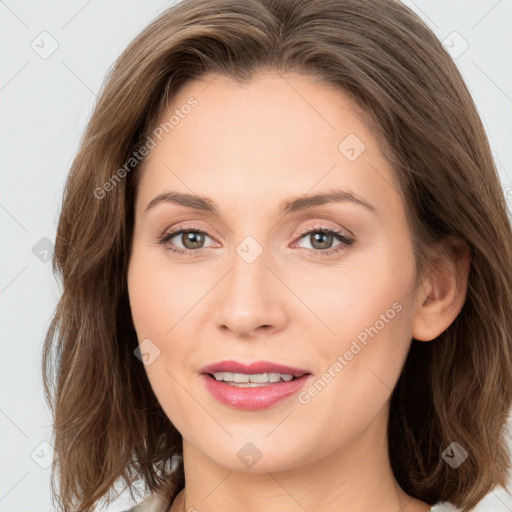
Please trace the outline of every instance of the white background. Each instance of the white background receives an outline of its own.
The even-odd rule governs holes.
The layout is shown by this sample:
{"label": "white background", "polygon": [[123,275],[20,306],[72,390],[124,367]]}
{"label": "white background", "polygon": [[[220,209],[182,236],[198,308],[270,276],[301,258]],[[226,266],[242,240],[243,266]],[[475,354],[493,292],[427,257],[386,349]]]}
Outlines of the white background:
{"label": "white background", "polygon": [[[61,289],[51,274],[51,263],[39,260],[44,255],[45,237],[54,242],[63,185],[81,136],[107,71],[124,48],[149,22],[173,3],[153,0],[101,2],[97,0],[50,1],[0,0],[0,70],[0,138],[3,142],[0,196],[0,222],[2,233],[0,292],[2,356],[0,360],[0,512],[52,511],[49,483],[50,470],[40,467],[51,462],[51,450],[45,442],[51,441],[50,418],[43,398],[41,380],[41,351],[44,335]],[[435,1],[415,0],[405,2],[423,18],[441,40],[452,40],[453,52],[460,53],[464,48],[464,39],[469,46],[455,60],[474,98],[486,128],[504,187],[512,187],[512,0]],[[512,512],[512,497],[500,489],[485,498],[478,511]],[[30,45],[42,46],[41,37],[47,50],[55,39],[59,46],[52,55],[43,59]],[[128,508],[132,503],[122,497],[107,510],[115,512]],[[37,243],[39,258],[32,250]],[[51,36],[39,35],[46,30]]]}

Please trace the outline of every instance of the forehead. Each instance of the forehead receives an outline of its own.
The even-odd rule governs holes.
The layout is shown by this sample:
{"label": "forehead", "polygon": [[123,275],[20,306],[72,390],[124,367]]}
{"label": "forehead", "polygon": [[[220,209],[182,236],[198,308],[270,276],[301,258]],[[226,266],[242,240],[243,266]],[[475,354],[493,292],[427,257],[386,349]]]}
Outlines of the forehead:
{"label": "forehead", "polygon": [[208,75],[185,84],[173,98],[160,120],[160,137],[144,163],[138,196],[147,204],[155,194],[164,192],[166,188],[187,193],[213,196],[225,204],[241,208],[246,204],[265,206],[281,204],[283,197],[340,188],[359,193],[373,203],[390,203],[394,191],[393,176],[367,118],[342,90],[299,74],[266,73],[257,75],[249,82],[242,85],[225,76]]}

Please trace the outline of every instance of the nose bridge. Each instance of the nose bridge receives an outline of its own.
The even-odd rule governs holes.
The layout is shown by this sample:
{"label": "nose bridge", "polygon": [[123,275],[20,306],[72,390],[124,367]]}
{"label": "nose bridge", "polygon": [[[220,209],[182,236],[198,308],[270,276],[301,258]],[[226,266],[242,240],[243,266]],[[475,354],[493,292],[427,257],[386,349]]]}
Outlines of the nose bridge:
{"label": "nose bridge", "polygon": [[267,267],[272,259],[261,243],[252,236],[246,236],[234,249],[231,258],[230,265],[231,271],[226,275],[224,285],[218,298],[217,323],[230,329],[238,334],[247,334],[261,326],[276,326],[281,323],[284,317],[280,297],[275,288],[276,283],[270,283],[275,278]]}
{"label": "nose bridge", "polygon": [[[236,242],[231,255],[231,270],[229,278],[231,291],[242,295],[238,299],[243,299],[244,286],[249,291],[251,288],[260,286],[267,279],[269,271],[266,267],[270,262],[268,247],[268,237],[263,228],[261,229],[255,229],[262,221],[260,214],[255,212],[257,209],[253,207],[248,211],[248,205],[240,205],[241,216],[238,220],[233,235]],[[258,289],[254,289],[254,293],[258,293]]]}
{"label": "nose bridge", "polygon": [[227,299],[236,300],[236,307],[239,309],[247,308],[250,303],[254,307],[260,299],[261,300],[268,291],[267,283],[269,270],[267,268],[269,258],[266,250],[264,250],[263,245],[252,236],[247,236],[236,246],[231,259],[231,266],[232,270],[228,278],[229,282]]}

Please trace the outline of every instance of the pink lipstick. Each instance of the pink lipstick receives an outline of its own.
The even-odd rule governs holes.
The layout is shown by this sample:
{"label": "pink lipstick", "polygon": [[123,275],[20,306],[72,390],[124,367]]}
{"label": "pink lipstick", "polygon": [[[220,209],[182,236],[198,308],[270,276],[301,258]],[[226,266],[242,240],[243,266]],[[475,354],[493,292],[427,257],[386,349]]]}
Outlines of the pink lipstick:
{"label": "pink lipstick", "polygon": [[271,362],[259,361],[248,364],[232,361],[223,361],[203,367],[200,371],[204,384],[213,397],[222,403],[239,409],[252,410],[264,409],[278,403],[300,391],[313,374],[307,369],[297,368]]}

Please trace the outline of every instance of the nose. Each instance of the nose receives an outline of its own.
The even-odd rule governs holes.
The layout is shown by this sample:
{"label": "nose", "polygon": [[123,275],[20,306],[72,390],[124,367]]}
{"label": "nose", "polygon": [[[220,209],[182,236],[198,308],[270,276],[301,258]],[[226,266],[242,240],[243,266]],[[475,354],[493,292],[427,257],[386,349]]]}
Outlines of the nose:
{"label": "nose", "polygon": [[276,276],[276,269],[268,266],[275,267],[267,256],[265,250],[253,261],[234,251],[231,268],[225,276],[216,291],[215,302],[215,321],[219,329],[233,333],[236,337],[250,338],[264,332],[268,334],[279,331],[285,328],[287,318],[285,306],[285,298],[286,288]]}

